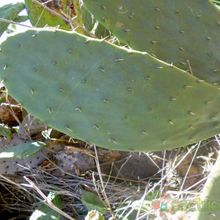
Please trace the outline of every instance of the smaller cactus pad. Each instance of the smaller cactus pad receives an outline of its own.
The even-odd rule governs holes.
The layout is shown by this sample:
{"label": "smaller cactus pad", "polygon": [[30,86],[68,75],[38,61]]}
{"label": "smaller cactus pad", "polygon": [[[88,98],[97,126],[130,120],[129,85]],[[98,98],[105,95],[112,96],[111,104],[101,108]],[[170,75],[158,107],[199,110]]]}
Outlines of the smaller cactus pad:
{"label": "smaller cactus pad", "polygon": [[6,19],[7,21],[4,21],[0,20],[0,36],[2,35],[9,25],[11,23],[8,21],[11,21],[15,20],[18,16],[18,15],[24,8],[25,7],[23,3],[17,3],[15,4],[8,4],[1,7],[0,8],[0,19]]}

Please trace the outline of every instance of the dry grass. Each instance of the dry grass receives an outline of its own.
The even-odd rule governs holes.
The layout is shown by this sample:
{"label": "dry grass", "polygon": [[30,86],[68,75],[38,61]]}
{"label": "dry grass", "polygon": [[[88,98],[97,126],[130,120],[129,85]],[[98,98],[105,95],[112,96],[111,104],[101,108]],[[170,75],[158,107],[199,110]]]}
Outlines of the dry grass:
{"label": "dry grass", "polygon": [[[167,151],[163,151],[164,161],[163,166],[160,170],[161,178],[151,177],[145,180],[135,181],[129,181],[104,174],[101,171],[97,152],[95,157],[97,171],[88,171],[85,175],[80,177],[67,173],[63,176],[55,176],[39,167],[33,170],[28,170],[10,178],[5,176],[0,176],[1,192],[1,210],[13,213],[19,213],[21,218],[29,216],[40,201],[45,201],[45,195],[52,191],[58,193],[64,202],[63,213],[60,214],[69,216],[69,219],[82,217],[86,215],[87,210],[80,201],[82,190],[86,190],[96,192],[104,202],[109,212],[105,217],[113,219],[125,219],[130,216],[133,219],[188,219],[193,218],[193,212],[197,210],[197,205],[194,199],[198,198],[216,157],[216,153],[219,148],[220,139],[218,135],[215,138],[189,147],[185,149],[175,151],[176,156],[170,160],[166,158]],[[195,161],[201,160],[201,157],[203,162],[203,168],[198,181],[191,185],[186,184]],[[177,170],[190,154],[192,156],[184,176],[179,177]],[[203,147],[207,148],[206,155],[199,153]],[[158,202],[163,202],[165,211],[160,210],[164,207],[158,207]]]}

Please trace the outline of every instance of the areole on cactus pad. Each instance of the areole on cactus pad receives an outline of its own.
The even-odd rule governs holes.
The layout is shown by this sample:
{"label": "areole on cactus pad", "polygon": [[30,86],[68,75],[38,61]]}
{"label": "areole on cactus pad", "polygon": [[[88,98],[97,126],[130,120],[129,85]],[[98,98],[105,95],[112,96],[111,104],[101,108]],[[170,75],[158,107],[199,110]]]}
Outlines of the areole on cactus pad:
{"label": "areole on cactus pad", "polygon": [[173,66],[156,59],[147,54],[118,47],[106,42],[85,37],[74,32],[57,31],[34,29],[10,37],[1,44],[0,59],[0,75],[11,95],[15,98],[31,113],[53,127],[73,137],[107,148],[121,150],[142,151],[159,150],[186,145],[211,136],[220,131],[220,92],[218,88],[199,79]]}

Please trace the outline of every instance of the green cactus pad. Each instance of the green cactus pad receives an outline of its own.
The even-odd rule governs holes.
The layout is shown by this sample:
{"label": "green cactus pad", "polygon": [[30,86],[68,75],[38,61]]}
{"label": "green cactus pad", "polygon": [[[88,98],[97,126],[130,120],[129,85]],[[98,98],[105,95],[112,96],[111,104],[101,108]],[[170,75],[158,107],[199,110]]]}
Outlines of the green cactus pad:
{"label": "green cactus pad", "polygon": [[95,37],[100,39],[105,38],[105,39],[111,35],[109,31],[100,23],[97,24],[97,20],[95,20],[93,15],[87,10],[83,7],[81,7],[81,11],[80,12],[82,16],[82,22],[86,31],[92,33]]}
{"label": "green cactus pad", "polygon": [[34,0],[25,0],[25,4],[31,24],[35,27],[43,27],[47,25],[52,27],[59,26],[59,28],[66,30],[71,30],[71,28],[68,22],[66,17],[61,15],[58,10],[52,9],[53,13],[43,6],[44,5],[36,2],[38,1]]}
{"label": "green cactus pad", "polygon": [[201,200],[198,200],[198,204],[199,210],[197,217],[194,219],[199,220],[209,220],[220,219],[220,192],[219,188],[220,184],[220,157],[218,156],[217,160],[214,166],[204,187],[202,197],[201,195]]}
{"label": "green cactus pad", "polygon": [[[19,13],[24,9],[24,4],[22,3],[17,3],[15,4],[8,4],[1,7],[0,8],[0,19],[4,19],[11,21],[13,21],[17,18]],[[5,22],[7,21],[2,21],[0,20],[0,36],[2,35],[7,28],[10,23]]]}
{"label": "green cactus pad", "polygon": [[107,148],[121,150],[142,151],[159,150],[186,145],[210,137],[220,131],[220,91],[215,87],[173,66],[162,62],[144,53],[123,49],[103,41],[87,38],[74,32],[56,31],[48,31],[37,29],[24,32],[10,37],[1,45],[0,60],[0,76],[12,96],[16,99],[31,113],[53,127],[73,137]]}
{"label": "green cactus pad", "polygon": [[220,85],[220,35],[220,11],[212,4],[207,0],[174,0],[169,0],[165,1],[157,0],[140,0],[136,1],[130,0],[84,0],[84,4],[88,9],[99,21],[113,32],[122,42],[126,43],[134,49],[147,52],[166,62],[171,63],[180,68],[191,72],[196,76],[209,82],[213,83],[218,86]]}

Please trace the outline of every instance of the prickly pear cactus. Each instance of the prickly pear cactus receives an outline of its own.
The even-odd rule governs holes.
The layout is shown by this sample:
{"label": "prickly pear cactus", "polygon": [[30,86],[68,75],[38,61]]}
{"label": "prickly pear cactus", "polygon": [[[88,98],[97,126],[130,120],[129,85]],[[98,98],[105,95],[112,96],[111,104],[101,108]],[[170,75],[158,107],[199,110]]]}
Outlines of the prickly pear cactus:
{"label": "prickly pear cactus", "polygon": [[111,149],[138,151],[160,150],[189,144],[216,134],[220,129],[220,111],[220,91],[215,87],[173,66],[160,61],[144,53],[124,49],[105,42],[91,39],[73,32],[41,30],[37,29],[24,32],[10,37],[1,45],[0,60],[0,75],[12,95],[31,113],[53,127],[73,137]]}
{"label": "prickly pear cactus", "polygon": [[0,19],[6,19],[6,21],[2,20],[0,20],[0,36],[2,35],[7,28],[10,23],[6,22],[15,20],[18,16],[18,15],[24,8],[25,7],[23,3],[17,3],[15,4],[8,4],[1,7],[0,8]]}
{"label": "prickly pear cactus", "polygon": [[113,32],[122,42],[126,43],[134,49],[142,51],[146,51],[151,54],[166,62],[171,63],[180,68],[188,71],[201,79],[214,84],[219,87],[220,83],[220,46],[219,42],[220,36],[220,10],[207,0],[174,0],[169,0],[165,1],[157,0],[140,0],[136,1],[130,0],[84,0],[84,5],[99,21]]}
{"label": "prickly pear cactus", "polygon": [[[52,27],[57,26],[59,25],[61,29],[70,30],[71,30],[70,21],[66,17],[59,14],[59,10],[57,8],[55,4],[54,7],[56,8],[51,9],[49,8],[39,1],[40,2],[33,0],[25,0],[25,6],[27,10],[29,19],[30,19],[31,24],[35,27],[43,27],[47,25]],[[53,3],[52,1],[51,5]]]}
{"label": "prickly pear cactus", "polygon": [[28,16],[32,25],[35,27],[46,27],[44,26],[58,27],[65,30],[70,30],[74,29],[76,31],[80,33],[85,33],[84,29],[83,24],[81,13],[81,8],[78,0],[71,1],[67,0],[63,0],[57,1],[53,0],[47,2],[39,0],[25,0],[25,6],[27,10]]}
{"label": "prickly pear cactus", "polygon": [[198,206],[199,204],[200,208],[196,219],[199,220],[203,220],[220,219],[220,211],[219,207],[220,203],[220,193],[219,189],[220,183],[220,158],[219,156],[211,172],[203,190],[205,192],[203,192],[201,200],[200,199]]}

